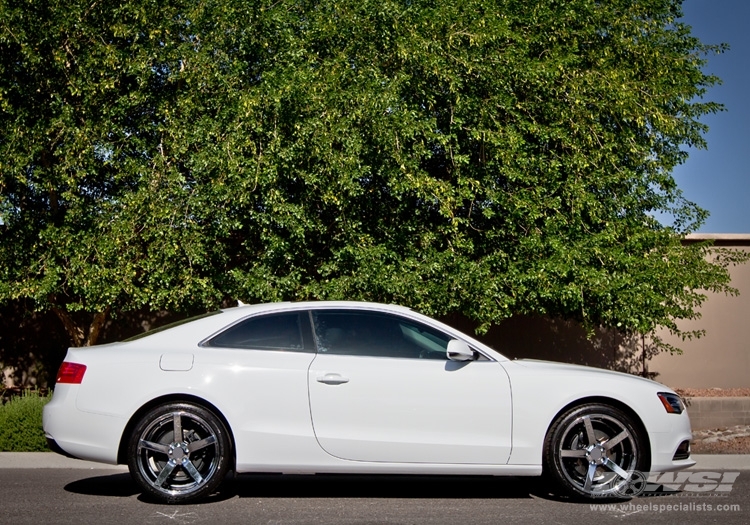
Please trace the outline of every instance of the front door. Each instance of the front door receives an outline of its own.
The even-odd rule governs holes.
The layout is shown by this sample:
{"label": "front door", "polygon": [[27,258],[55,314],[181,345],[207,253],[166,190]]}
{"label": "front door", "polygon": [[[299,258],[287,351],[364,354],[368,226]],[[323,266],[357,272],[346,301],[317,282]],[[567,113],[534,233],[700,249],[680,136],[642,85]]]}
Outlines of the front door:
{"label": "front door", "polygon": [[511,397],[508,377],[500,364],[485,358],[468,362],[447,361],[445,350],[450,336],[419,322],[392,314],[353,310],[322,310],[312,313],[319,351],[310,367],[308,377],[312,418],[315,434],[322,448],[331,455],[348,460],[403,463],[476,464],[506,464],[511,447]]}

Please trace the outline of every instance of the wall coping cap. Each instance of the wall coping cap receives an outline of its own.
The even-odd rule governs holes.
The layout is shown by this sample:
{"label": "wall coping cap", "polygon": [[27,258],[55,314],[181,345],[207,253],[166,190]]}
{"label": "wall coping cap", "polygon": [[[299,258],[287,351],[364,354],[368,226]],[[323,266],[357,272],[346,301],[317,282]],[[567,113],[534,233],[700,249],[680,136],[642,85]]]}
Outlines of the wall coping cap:
{"label": "wall coping cap", "polygon": [[750,233],[743,233],[739,234],[735,233],[692,233],[685,236],[682,242],[687,244],[691,244],[706,241],[713,241],[714,246],[727,246],[750,247]]}

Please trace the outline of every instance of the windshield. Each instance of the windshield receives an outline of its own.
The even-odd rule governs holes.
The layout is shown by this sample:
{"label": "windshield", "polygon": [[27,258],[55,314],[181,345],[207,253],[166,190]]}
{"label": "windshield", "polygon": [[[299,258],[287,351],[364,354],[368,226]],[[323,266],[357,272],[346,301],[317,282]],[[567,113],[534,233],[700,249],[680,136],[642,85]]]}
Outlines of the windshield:
{"label": "windshield", "polygon": [[128,342],[137,340],[184,324],[200,319],[212,316],[221,313],[221,310],[216,310],[173,322],[147,331],[133,336],[124,340],[124,342]]}

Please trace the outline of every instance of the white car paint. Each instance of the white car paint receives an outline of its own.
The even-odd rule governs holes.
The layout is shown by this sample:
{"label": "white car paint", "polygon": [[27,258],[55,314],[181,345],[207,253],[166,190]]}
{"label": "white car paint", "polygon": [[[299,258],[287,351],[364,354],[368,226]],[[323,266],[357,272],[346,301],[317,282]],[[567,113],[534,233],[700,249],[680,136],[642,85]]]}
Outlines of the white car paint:
{"label": "white car paint", "polygon": [[[396,370],[388,358],[318,354],[311,366],[309,376],[310,403],[315,433],[322,448],[331,455],[346,460],[403,463],[477,464],[502,465],[507,463],[511,448],[511,398],[508,378],[502,366],[492,361],[459,362],[415,359],[403,359]],[[319,382],[329,374],[338,374],[349,382],[338,385]]]}

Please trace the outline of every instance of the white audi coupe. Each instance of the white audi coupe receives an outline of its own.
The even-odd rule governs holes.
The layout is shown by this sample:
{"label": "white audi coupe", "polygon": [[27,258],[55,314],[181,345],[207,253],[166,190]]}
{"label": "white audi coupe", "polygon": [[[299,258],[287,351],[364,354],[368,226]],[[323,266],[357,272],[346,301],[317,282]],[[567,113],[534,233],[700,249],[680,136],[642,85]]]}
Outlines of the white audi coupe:
{"label": "white audi coupe", "polygon": [[143,492],[165,503],[189,503],[215,492],[228,472],[501,475],[549,477],[560,492],[587,499],[622,497],[635,473],[673,471],[691,466],[689,417],[679,396],[661,384],[635,376],[587,367],[530,360],[511,360],[473,338],[404,307],[362,302],[302,302],[244,305],[208,314],[118,343],[70,349],[58,373],[53,399],[44,408],[44,430],[52,449],[65,455],[110,464],[125,464]]}

